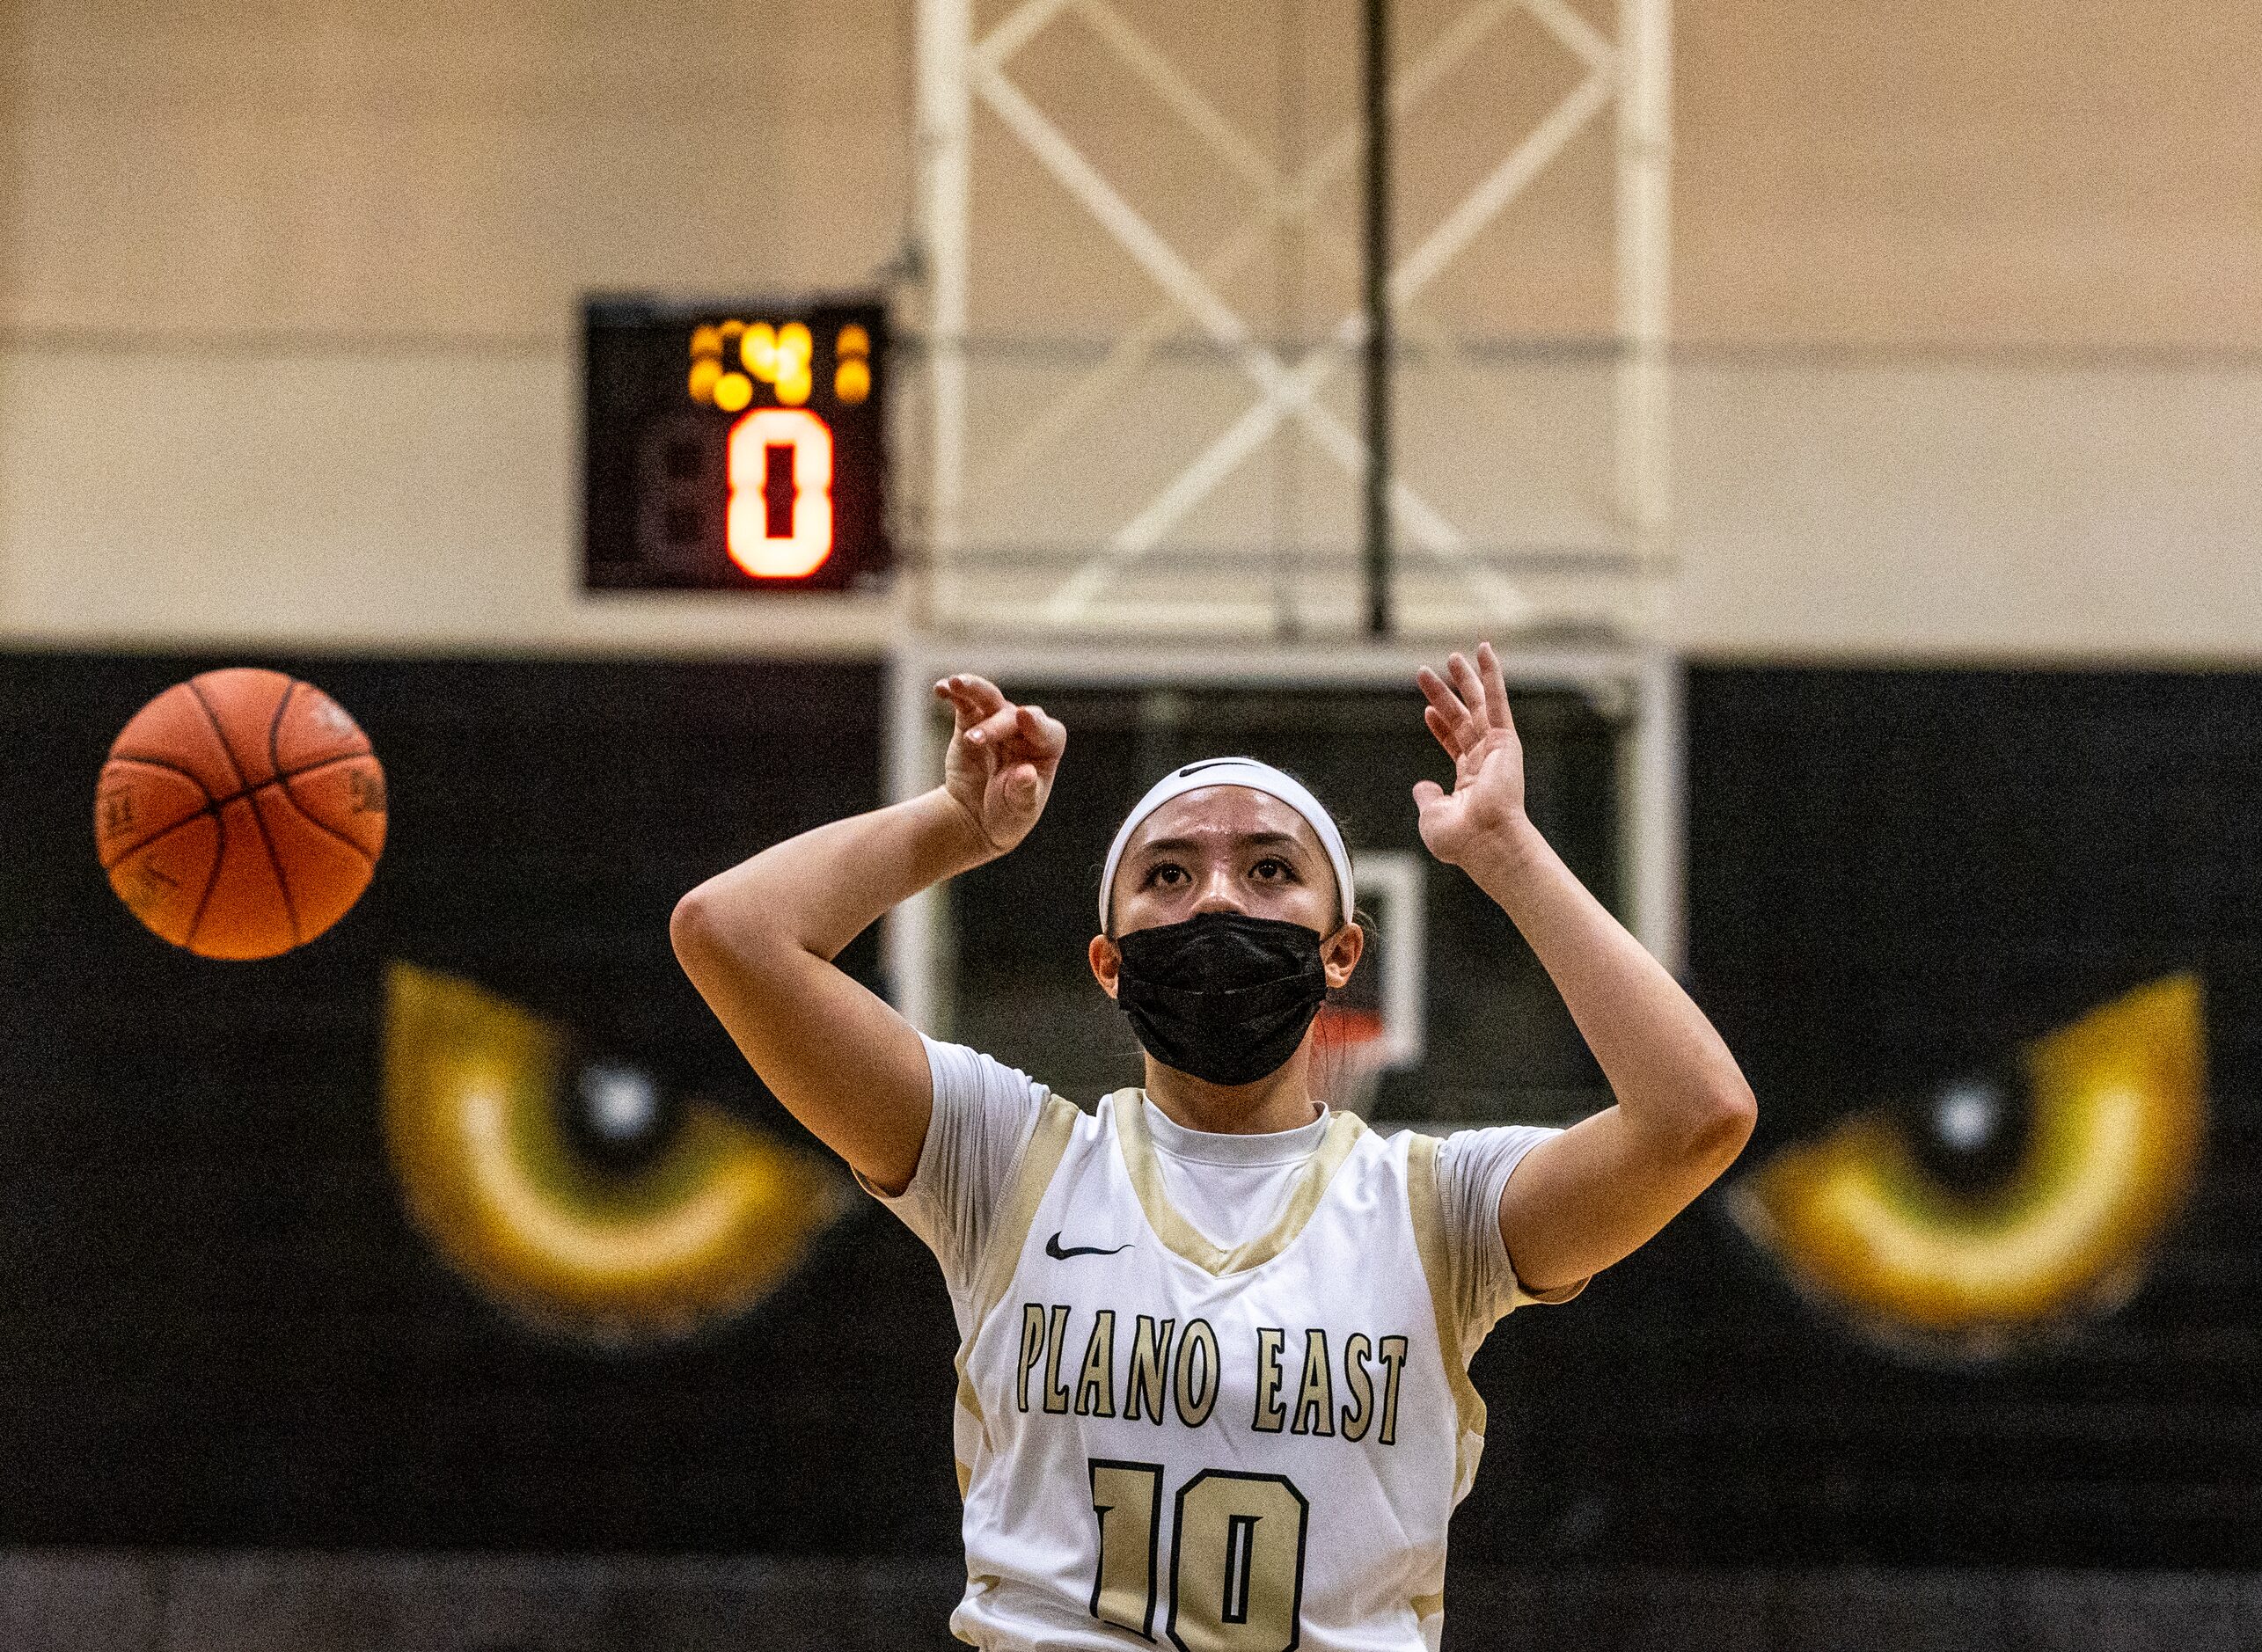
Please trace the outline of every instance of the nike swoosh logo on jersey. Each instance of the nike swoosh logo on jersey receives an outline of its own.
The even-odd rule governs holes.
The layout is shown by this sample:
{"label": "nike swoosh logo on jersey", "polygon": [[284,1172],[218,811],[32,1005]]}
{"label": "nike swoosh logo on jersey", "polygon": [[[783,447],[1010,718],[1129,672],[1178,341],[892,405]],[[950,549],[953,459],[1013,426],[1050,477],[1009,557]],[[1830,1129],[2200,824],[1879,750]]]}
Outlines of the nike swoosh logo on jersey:
{"label": "nike swoosh logo on jersey", "polygon": [[1061,1243],[1062,1232],[1057,1231],[1046,1242],[1045,1250],[1047,1255],[1057,1260],[1066,1260],[1075,1256],[1114,1254],[1129,1246],[1131,1242],[1113,1247],[1106,1247],[1081,1246],[1064,1247]]}

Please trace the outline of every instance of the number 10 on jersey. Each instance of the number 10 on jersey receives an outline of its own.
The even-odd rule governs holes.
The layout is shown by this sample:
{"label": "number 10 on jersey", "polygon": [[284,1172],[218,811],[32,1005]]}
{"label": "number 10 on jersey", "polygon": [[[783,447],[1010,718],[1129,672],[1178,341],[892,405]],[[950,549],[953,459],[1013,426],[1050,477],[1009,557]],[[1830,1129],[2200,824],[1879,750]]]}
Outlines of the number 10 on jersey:
{"label": "number 10 on jersey", "polygon": [[[1286,1652],[1297,1645],[1309,1504],[1285,1476],[1210,1469],[1194,1473],[1176,1492],[1168,1580],[1168,1640],[1182,1652]],[[1165,1470],[1160,1465],[1094,1458],[1088,1463],[1099,1549],[1089,1604],[1092,1616],[1153,1641],[1160,1575],[1158,1564]]]}

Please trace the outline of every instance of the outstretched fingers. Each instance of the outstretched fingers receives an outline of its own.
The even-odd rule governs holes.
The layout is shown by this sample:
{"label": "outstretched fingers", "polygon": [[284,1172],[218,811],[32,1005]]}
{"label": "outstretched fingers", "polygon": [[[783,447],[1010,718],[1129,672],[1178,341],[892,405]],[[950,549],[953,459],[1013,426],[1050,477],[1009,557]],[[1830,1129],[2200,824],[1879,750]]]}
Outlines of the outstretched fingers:
{"label": "outstretched fingers", "polygon": [[1497,654],[1490,641],[1483,641],[1478,647],[1478,660],[1485,697],[1485,713],[1488,723],[1493,727],[1510,728],[1512,725],[1503,670]]}
{"label": "outstretched fingers", "polygon": [[1472,722],[1478,733],[1491,721],[1486,686],[1476,669],[1466,656],[1456,651],[1449,656],[1448,668],[1453,687],[1469,708]]}
{"label": "outstretched fingers", "polygon": [[1429,704],[1425,710],[1425,720],[1451,755],[1458,756],[1461,740],[1475,721],[1458,694],[1431,669],[1424,665],[1417,669],[1416,682]]}
{"label": "outstretched fingers", "polygon": [[986,679],[974,674],[956,674],[938,681],[934,692],[952,704],[955,731],[963,734],[1008,705],[1000,691]]}
{"label": "outstretched fingers", "polygon": [[973,674],[958,674],[939,680],[933,692],[951,704],[955,735],[975,748],[993,745],[1017,727],[1017,710],[989,680]]}
{"label": "outstretched fingers", "polygon": [[1032,762],[1040,772],[1050,771],[1065,749],[1066,728],[1040,706],[1014,705],[986,679],[967,674],[939,680],[933,692],[952,705],[955,734],[971,749],[998,753],[998,763]]}
{"label": "outstretched fingers", "polygon": [[1021,708],[1011,705],[1006,705],[985,716],[963,733],[967,742],[977,747],[998,747],[1018,730]]}

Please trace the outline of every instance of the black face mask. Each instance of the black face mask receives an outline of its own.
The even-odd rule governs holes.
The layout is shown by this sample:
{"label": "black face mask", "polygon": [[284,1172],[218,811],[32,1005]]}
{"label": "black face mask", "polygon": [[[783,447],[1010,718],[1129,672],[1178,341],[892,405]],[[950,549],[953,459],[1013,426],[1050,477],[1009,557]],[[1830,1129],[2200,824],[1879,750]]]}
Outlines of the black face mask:
{"label": "black face mask", "polygon": [[1135,931],[1119,938],[1120,966],[1117,999],[1143,1049],[1166,1065],[1217,1085],[1242,1085],[1264,1077],[1282,1067],[1299,1044],[1328,990],[1317,931],[1293,923],[1221,911],[1204,913],[1181,923]]}

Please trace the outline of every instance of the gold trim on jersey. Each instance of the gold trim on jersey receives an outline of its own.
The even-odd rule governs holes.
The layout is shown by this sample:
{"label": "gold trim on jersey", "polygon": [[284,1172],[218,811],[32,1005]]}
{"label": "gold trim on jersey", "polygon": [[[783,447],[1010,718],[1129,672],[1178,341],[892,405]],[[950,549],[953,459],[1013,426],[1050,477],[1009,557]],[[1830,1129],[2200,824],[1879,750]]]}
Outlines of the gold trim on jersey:
{"label": "gold trim on jersey", "polygon": [[[1080,1109],[1062,1097],[1050,1096],[1041,1113],[998,1210],[992,1233],[976,1269],[969,1330],[956,1354],[957,1402],[987,1434],[986,1419],[967,1367],[971,1349],[989,1316],[1009,1287],[1039,1206],[1071,1140]],[[962,1481],[971,1473],[962,1469]]]}
{"label": "gold trim on jersey", "polygon": [[1146,1100],[1143,1088],[1132,1087],[1115,1092],[1110,1099],[1123,1162],[1151,1228],[1168,1250],[1214,1276],[1230,1276],[1258,1267],[1277,1256],[1300,1232],[1365,1127],[1356,1115],[1334,1112],[1319,1145],[1298,1173],[1278,1219],[1263,1232],[1230,1250],[1216,1246],[1170,1203],[1144,1115]]}
{"label": "gold trim on jersey", "polygon": [[1465,1493],[1475,1467],[1466,1444],[1472,1435],[1481,1444],[1485,1431],[1487,1414],[1484,1402],[1471,1383],[1463,1360],[1451,1290],[1451,1248],[1447,1240],[1437,1173],[1437,1160],[1442,1143],[1435,1137],[1409,1130],[1407,1184],[1409,1214],[1419,1260],[1428,1284],[1441,1359],[1454,1402],[1459,1426],[1456,1455],[1456,1500]]}
{"label": "gold trim on jersey", "polygon": [[1025,1147],[1007,1194],[998,1207],[996,1220],[974,1280],[973,1316],[977,1327],[1004,1295],[1012,1280],[1037,1210],[1068,1146],[1080,1111],[1072,1103],[1057,1095],[1050,1096]]}

